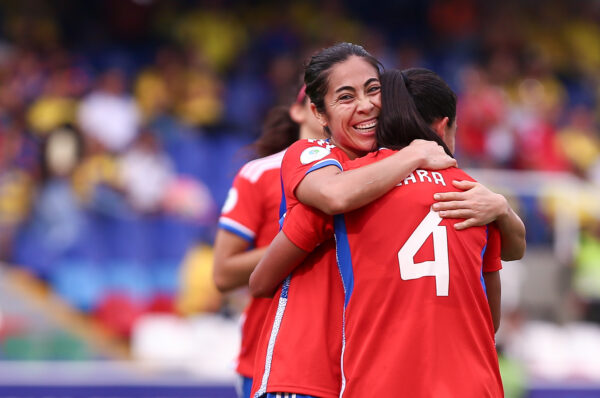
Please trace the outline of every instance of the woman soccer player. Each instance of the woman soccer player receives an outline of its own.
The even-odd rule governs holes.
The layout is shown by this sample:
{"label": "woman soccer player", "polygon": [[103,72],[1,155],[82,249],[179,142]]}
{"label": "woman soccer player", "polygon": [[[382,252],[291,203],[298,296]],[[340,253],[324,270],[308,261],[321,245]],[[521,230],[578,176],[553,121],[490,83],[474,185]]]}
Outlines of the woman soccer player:
{"label": "woman soccer player", "polygon": [[[282,164],[282,176],[287,210],[302,202],[329,213],[335,213],[353,210],[384,194],[407,176],[416,168],[441,169],[455,164],[451,157],[438,155],[443,149],[436,143],[420,140],[414,142],[394,155],[375,163],[341,174],[335,164],[366,153],[374,147],[374,135],[380,108],[379,64],[361,46],[343,43],[324,50],[313,57],[306,70],[305,81],[314,112],[332,137],[330,141],[299,141],[287,151]],[[272,304],[261,339],[255,370],[253,392],[256,397],[280,392],[329,397],[338,396],[342,379],[339,369],[342,342],[341,327],[344,296],[335,260],[335,247],[331,240],[316,249],[281,287],[276,295],[279,299]],[[478,194],[487,205],[484,218],[493,218],[502,213],[507,229],[518,230],[523,224],[507,207],[505,199],[488,191],[480,190]],[[509,250],[513,256],[521,243],[513,239]],[[500,212],[497,205],[500,200],[504,203]],[[513,235],[525,235],[518,231]]]}
{"label": "woman soccer player", "polygon": [[[280,255],[298,262],[335,229],[337,260],[345,291],[344,305],[341,396],[352,397],[392,395],[416,397],[502,397],[503,393],[493,335],[499,323],[500,284],[498,271],[501,267],[499,233],[495,225],[475,227],[460,231],[453,227],[457,220],[443,220],[432,209],[434,192],[455,190],[449,182],[456,179],[472,179],[458,168],[438,171],[416,170],[392,191],[365,207],[330,219],[301,204],[291,209],[284,224],[284,234],[280,233],[251,277],[250,288],[256,293],[256,284],[272,289],[292,267],[280,260]],[[433,72],[422,69],[411,69],[405,72],[389,71],[382,76],[383,91],[382,114],[377,134],[378,145],[385,148],[357,160],[342,163],[343,170],[349,170],[384,159],[417,138],[440,142],[449,153],[454,150],[456,97],[449,87]]]}

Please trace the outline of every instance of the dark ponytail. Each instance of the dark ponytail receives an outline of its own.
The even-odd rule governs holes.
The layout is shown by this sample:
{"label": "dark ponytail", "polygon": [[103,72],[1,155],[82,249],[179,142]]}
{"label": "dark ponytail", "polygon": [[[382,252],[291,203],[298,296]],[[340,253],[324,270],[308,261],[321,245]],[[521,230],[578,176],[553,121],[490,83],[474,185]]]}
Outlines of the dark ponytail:
{"label": "dark ponytail", "polygon": [[[429,94],[427,89],[418,91],[418,98],[411,92],[411,88],[417,85],[411,81],[413,74],[410,70],[405,73],[398,70],[385,71],[381,76],[382,92],[382,105],[376,135],[378,146],[393,149],[400,149],[408,145],[415,139],[434,141],[441,145],[448,155],[453,155],[442,139],[433,130],[429,125],[438,117],[451,116],[446,114],[431,116],[434,112],[427,109],[428,119],[424,118],[420,108],[427,99],[420,96]],[[435,73],[422,69],[436,76]],[[455,112],[452,116],[452,122],[455,116]]]}
{"label": "dark ponytail", "polygon": [[250,146],[258,157],[264,157],[281,151],[291,145],[299,138],[300,128],[299,124],[291,119],[288,106],[276,106],[269,111],[264,121],[262,131],[260,137]]}

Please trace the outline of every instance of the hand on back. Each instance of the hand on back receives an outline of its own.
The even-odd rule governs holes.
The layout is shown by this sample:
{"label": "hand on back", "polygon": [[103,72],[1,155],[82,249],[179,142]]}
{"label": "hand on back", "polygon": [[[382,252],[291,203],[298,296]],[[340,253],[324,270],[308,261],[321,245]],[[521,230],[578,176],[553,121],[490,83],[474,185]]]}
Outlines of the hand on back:
{"label": "hand on back", "polygon": [[444,150],[442,146],[435,142],[425,140],[417,139],[412,141],[408,148],[417,152],[422,161],[419,167],[423,169],[438,170],[456,166],[457,164],[456,160],[447,154]]}
{"label": "hand on back", "polygon": [[488,224],[507,212],[508,206],[506,199],[501,195],[493,192],[483,185],[478,182],[466,181],[452,181],[454,186],[463,191],[457,192],[450,192],[438,193],[434,195],[434,199],[440,202],[433,204],[433,210],[438,211],[441,218],[453,218],[464,219],[465,221],[455,224],[456,230],[461,230],[473,226],[480,226]]}

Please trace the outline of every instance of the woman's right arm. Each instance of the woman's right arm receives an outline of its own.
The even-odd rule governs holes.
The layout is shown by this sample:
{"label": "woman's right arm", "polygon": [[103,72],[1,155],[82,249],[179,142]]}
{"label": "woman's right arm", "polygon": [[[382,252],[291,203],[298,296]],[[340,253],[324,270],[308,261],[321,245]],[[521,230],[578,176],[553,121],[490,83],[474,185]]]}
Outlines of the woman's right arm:
{"label": "woman's right arm", "polygon": [[255,236],[265,222],[277,222],[275,217],[269,217],[265,214],[264,203],[270,203],[271,198],[266,196],[270,191],[266,190],[264,184],[270,180],[249,180],[243,171],[247,168],[244,166],[236,176],[223,207],[215,239],[213,261],[213,280],[218,290],[223,293],[247,285],[250,274],[267,248],[252,248],[256,243]]}
{"label": "woman's right arm", "polygon": [[295,191],[296,196],[300,202],[316,208],[329,215],[344,213],[360,208],[385,194],[404,179],[413,171],[419,168],[437,170],[457,165],[456,161],[445,153],[442,147],[435,142],[420,140],[415,140],[408,146],[389,157],[369,165],[352,170],[343,172],[335,166],[328,166],[308,173],[298,185]]}
{"label": "woman's right arm", "polygon": [[213,280],[218,290],[223,293],[247,285],[250,275],[262,256],[266,252],[266,247],[248,250],[250,246],[250,242],[233,233],[220,228],[216,235],[214,247],[213,274]]}

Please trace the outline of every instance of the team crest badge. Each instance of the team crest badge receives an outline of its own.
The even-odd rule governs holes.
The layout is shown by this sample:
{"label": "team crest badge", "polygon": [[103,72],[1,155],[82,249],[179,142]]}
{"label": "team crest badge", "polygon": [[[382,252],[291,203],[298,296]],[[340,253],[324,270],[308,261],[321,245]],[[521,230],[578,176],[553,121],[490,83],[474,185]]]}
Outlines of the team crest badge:
{"label": "team crest badge", "polygon": [[330,153],[330,149],[318,146],[314,146],[306,149],[302,152],[300,156],[300,160],[303,165],[310,163],[323,158]]}

